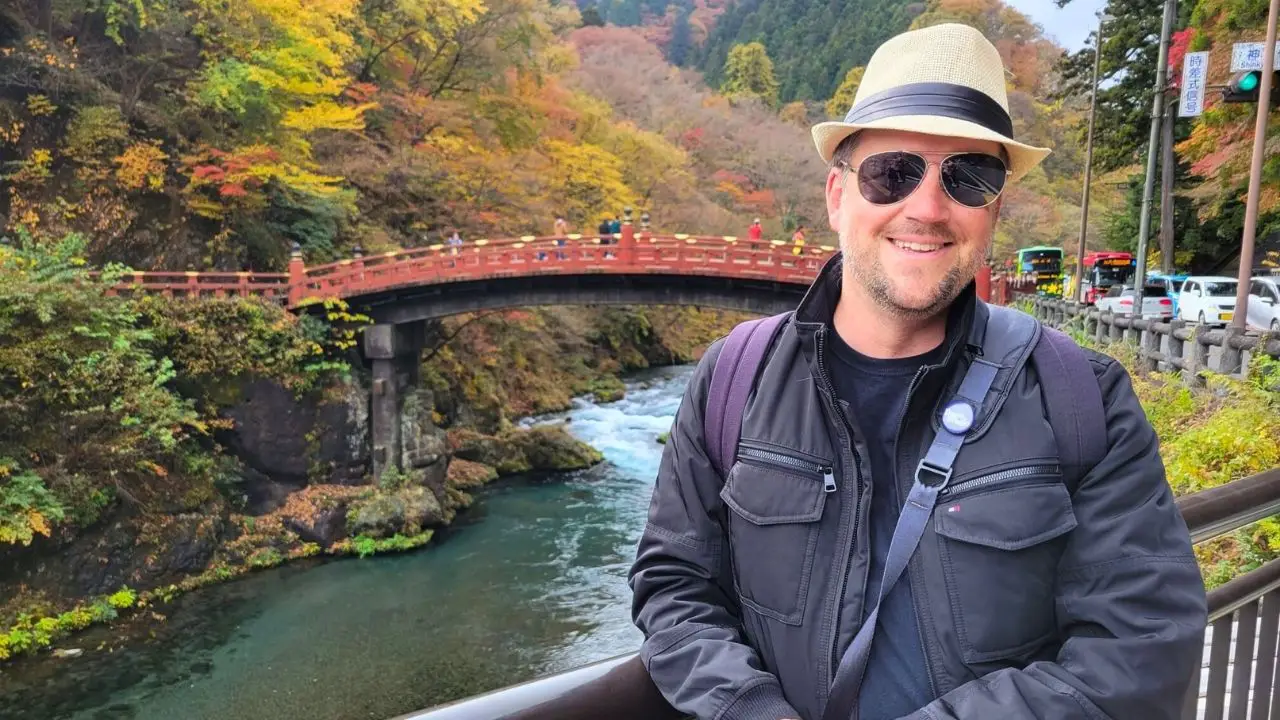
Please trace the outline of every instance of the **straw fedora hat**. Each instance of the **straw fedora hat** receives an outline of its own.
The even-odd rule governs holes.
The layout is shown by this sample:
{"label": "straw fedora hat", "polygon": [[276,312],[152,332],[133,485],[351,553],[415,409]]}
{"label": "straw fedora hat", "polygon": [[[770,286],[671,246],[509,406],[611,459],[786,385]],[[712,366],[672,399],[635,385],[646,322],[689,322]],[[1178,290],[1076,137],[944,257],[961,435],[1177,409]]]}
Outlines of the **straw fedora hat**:
{"label": "straw fedora hat", "polygon": [[1015,140],[1007,100],[1004,65],[996,48],[976,28],[949,22],[900,34],[883,43],[871,57],[851,108],[843,121],[817,123],[810,131],[822,160],[828,164],[838,144],[849,135],[864,129],[885,129],[1000,142],[1009,153],[1010,182],[1020,179],[1050,153],[1049,149],[1030,146]]}

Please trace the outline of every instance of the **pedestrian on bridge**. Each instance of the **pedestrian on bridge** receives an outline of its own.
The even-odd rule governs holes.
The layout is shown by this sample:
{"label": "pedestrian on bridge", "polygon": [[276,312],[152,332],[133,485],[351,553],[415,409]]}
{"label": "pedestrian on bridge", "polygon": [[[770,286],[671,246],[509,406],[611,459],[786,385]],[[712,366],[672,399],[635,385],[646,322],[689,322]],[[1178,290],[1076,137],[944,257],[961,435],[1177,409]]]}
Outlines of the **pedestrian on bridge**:
{"label": "pedestrian on bridge", "polygon": [[646,637],[639,656],[657,689],[676,710],[707,720],[893,720],[1176,719],[1201,657],[1207,613],[1205,591],[1186,528],[1168,485],[1156,438],[1123,366],[1016,311],[983,303],[974,283],[995,231],[1003,194],[1050,153],[1015,140],[1000,54],[975,28],[945,23],[895,36],[874,52],[847,117],[813,127],[813,138],[824,163],[828,221],[841,246],[793,311],[741,325],[706,352],[689,384],[664,449],[646,525],[630,575],[634,621]]}

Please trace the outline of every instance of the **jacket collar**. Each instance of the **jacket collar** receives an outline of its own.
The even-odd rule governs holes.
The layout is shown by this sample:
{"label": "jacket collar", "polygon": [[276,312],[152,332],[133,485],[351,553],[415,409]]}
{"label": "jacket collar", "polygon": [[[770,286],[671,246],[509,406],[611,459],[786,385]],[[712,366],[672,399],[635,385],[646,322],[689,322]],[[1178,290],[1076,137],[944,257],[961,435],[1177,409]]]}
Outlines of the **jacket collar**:
{"label": "jacket collar", "polygon": [[[825,264],[797,307],[794,317],[794,326],[806,359],[817,376],[817,337],[827,332],[841,295],[843,276],[842,252],[836,252]],[[989,312],[985,303],[977,297],[976,282],[971,281],[949,307],[945,341],[947,348],[938,367],[950,367],[960,358],[957,349],[962,343],[968,355],[980,355]]]}

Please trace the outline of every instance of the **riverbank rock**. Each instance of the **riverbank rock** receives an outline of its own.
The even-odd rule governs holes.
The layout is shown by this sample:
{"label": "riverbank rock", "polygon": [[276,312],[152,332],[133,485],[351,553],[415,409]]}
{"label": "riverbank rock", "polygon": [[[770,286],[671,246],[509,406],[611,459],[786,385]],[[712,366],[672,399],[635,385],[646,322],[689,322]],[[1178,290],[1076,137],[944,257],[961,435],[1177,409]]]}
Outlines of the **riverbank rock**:
{"label": "riverbank rock", "polygon": [[447,486],[463,490],[478,488],[498,478],[498,473],[496,469],[487,465],[458,458],[454,458],[449,464],[446,479]]}
{"label": "riverbank rock", "polygon": [[413,485],[395,490],[378,490],[371,495],[352,502],[347,514],[347,528],[352,536],[364,535],[375,539],[389,537],[398,533],[404,535],[417,535],[427,526],[437,526],[445,523],[445,512],[437,498],[428,488]]}
{"label": "riverbank rock", "polygon": [[485,434],[469,429],[457,429],[448,432],[448,441],[453,450],[454,457],[492,467],[500,476],[527,472],[532,469],[528,459],[518,447],[507,439]]}
{"label": "riverbank rock", "polygon": [[560,425],[544,425],[521,431],[515,431],[507,435],[507,439],[524,454],[533,469],[543,471],[566,471],[588,468],[603,461],[603,456],[591,446],[574,438]]}
{"label": "riverbank rock", "polygon": [[449,441],[456,458],[493,467],[502,476],[534,471],[567,471],[587,468],[603,461],[603,456],[591,446],[576,439],[560,425],[543,425],[527,429],[514,429],[506,431],[497,436],[487,435],[468,429],[449,431]]}
{"label": "riverbank rock", "polygon": [[601,403],[615,402],[621,400],[625,397],[625,385],[619,378],[613,375],[609,375],[595,381],[591,384],[590,391],[596,402]]}
{"label": "riverbank rock", "polygon": [[220,507],[209,507],[206,511],[144,516],[120,510],[61,546],[52,542],[36,544],[35,551],[17,557],[0,571],[0,597],[19,587],[57,599],[73,599],[115,592],[125,585],[140,591],[177,581],[190,574],[203,571],[225,537],[227,526]]}

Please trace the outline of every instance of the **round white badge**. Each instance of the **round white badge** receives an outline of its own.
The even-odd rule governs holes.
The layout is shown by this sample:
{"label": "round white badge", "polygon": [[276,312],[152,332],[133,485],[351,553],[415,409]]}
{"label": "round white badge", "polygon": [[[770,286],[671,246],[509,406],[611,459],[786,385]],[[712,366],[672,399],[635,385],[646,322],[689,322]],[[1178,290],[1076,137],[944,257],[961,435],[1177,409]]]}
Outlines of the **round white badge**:
{"label": "round white badge", "polygon": [[961,434],[968,431],[972,427],[974,420],[974,409],[969,403],[958,400],[948,405],[944,410],[942,416],[942,425],[953,434]]}

